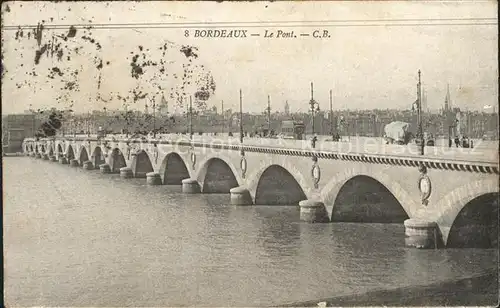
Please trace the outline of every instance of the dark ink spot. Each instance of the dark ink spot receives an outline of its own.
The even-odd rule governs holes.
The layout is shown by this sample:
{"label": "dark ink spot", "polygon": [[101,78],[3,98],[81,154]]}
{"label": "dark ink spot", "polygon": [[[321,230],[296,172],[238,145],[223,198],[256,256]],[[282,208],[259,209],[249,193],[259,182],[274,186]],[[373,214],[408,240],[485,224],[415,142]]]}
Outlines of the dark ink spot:
{"label": "dark ink spot", "polygon": [[195,52],[195,50],[198,50],[194,47],[188,46],[182,46],[181,50],[180,50],[188,59],[192,57],[197,58],[198,56]]}
{"label": "dark ink spot", "polygon": [[63,76],[63,72],[57,67],[53,67],[52,70],[53,72],[58,74],[59,76]]}
{"label": "dark ink spot", "polygon": [[75,37],[77,30],[74,26],[70,26],[69,31],[67,35],[67,37],[73,38],[74,37]]}
{"label": "dark ink spot", "polygon": [[40,50],[36,50],[35,55],[35,64],[39,65],[40,59],[43,54],[47,49],[47,44],[45,44]]}

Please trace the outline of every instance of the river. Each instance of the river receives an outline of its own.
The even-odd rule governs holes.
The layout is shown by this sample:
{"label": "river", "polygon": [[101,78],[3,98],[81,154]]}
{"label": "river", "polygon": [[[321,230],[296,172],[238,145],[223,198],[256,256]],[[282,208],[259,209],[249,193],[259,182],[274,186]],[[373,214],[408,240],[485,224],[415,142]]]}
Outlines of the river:
{"label": "river", "polygon": [[404,227],[400,224],[342,223],[310,224],[299,222],[299,206],[258,206],[238,207],[229,205],[230,195],[218,194],[184,195],[179,186],[146,186],[146,179],[122,179],[117,175],[108,175],[26,157],[11,157],[3,159],[4,223],[4,289],[6,306],[266,306],[400,287],[421,285],[463,278],[491,271],[497,267],[498,252],[494,249],[457,249],[419,250],[404,248]]}

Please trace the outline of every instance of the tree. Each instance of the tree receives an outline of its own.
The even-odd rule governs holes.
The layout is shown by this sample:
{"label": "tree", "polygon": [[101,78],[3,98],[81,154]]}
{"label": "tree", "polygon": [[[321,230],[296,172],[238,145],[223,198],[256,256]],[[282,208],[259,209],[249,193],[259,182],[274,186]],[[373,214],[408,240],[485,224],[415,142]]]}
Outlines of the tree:
{"label": "tree", "polygon": [[[57,132],[62,126],[63,113],[60,111],[52,110],[45,121],[43,121],[35,135],[37,137],[50,137],[55,136]],[[45,112],[41,111],[39,112],[42,114]]]}

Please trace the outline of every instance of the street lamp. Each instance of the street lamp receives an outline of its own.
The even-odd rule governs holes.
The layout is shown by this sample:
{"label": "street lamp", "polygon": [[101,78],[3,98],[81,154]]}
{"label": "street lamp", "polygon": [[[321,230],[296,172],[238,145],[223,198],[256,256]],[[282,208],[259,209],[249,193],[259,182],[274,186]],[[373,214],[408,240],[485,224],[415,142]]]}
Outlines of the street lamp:
{"label": "street lamp", "polygon": [[222,129],[221,127],[222,131],[221,134],[224,134],[225,120],[224,107],[224,103],[222,99],[221,103],[221,107],[222,121]]}
{"label": "street lamp", "polygon": [[190,96],[189,99],[189,133],[191,141],[193,137],[193,127],[192,118],[193,114],[192,109],[192,96]]}
{"label": "street lamp", "polygon": [[149,100],[152,100],[153,112],[153,138],[156,138],[156,112],[155,114],[156,109],[155,98],[153,97],[154,98]]}
{"label": "street lamp", "polygon": [[243,121],[242,104],[242,91],[240,88],[240,143],[243,143]]}
{"label": "street lamp", "polygon": [[419,151],[420,155],[424,155],[424,150],[425,144],[423,136],[422,117],[422,109],[421,102],[422,104],[421,89],[421,72],[419,69],[418,74],[417,95],[417,121],[418,125],[417,132],[417,136],[419,143],[418,148],[419,146]]}
{"label": "street lamp", "polygon": [[311,141],[312,143],[312,147],[314,148],[317,140],[317,136],[316,138],[315,133],[314,123],[315,113],[319,112],[319,106],[318,102],[315,101],[313,97],[313,84],[311,81],[311,99],[309,102],[311,112],[312,120],[312,136],[313,136]]}
{"label": "street lamp", "polygon": [[330,125],[330,132],[332,137],[332,141],[335,141],[334,126],[333,108],[332,90],[330,90]]}
{"label": "street lamp", "polygon": [[268,106],[266,111],[267,111],[268,133],[267,133],[269,137],[271,130],[271,112],[270,101],[270,97],[268,94]]}

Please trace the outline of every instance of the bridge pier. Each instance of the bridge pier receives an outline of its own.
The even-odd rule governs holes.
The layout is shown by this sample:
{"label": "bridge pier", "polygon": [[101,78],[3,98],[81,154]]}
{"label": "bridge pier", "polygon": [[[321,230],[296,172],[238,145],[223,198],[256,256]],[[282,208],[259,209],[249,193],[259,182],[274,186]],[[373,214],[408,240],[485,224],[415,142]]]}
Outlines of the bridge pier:
{"label": "bridge pier", "polygon": [[63,156],[59,158],[59,163],[64,164],[68,164],[68,162],[66,158],[66,157]]}
{"label": "bridge pier", "polygon": [[42,157],[40,153],[36,153],[35,156],[36,159],[40,159]]}
{"label": "bridge pier", "polygon": [[69,166],[72,167],[77,167],[81,164],[79,164],[77,159],[73,159],[69,161]]}
{"label": "bridge pier", "polygon": [[44,159],[42,160],[49,160],[49,158],[48,154],[43,154],[42,158]]}
{"label": "bridge pier", "polygon": [[94,167],[91,161],[88,160],[84,162],[83,165],[83,169],[86,170],[93,170],[94,168]]}
{"label": "bridge pier", "polygon": [[131,168],[129,167],[123,167],[121,168],[120,169],[120,177],[123,178],[131,178],[133,177],[133,173]]}
{"label": "bridge pier", "polygon": [[[147,181],[146,181],[148,185],[161,185],[162,183],[161,177],[159,173],[155,172],[150,172],[146,174]],[[133,171],[131,170],[130,170],[131,172]]]}
{"label": "bridge pier", "polygon": [[50,156],[49,159],[51,162],[57,162],[57,160],[56,156]]}
{"label": "bridge pier", "polygon": [[440,237],[437,223],[423,220],[419,219],[408,219],[404,221],[405,231],[405,246],[410,247],[422,249],[437,248],[440,243],[439,238]]}
{"label": "bridge pier", "polygon": [[318,223],[329,222],[328,214],[324,205],[323,202],[316,201],[312,200],[303,200],[299,202],[300,210],[300,220],[305,222],[314,223]]}
{"label": "bridge pier", "polygon": [[239,186],[240,187],[235,187],[230,189],[231,200],[231,204],[234,205],[253,205],[253,203],[249,190],[243,187]]}
{"label": "bridge pier", "polygon": [[194,179],[189,178],[187,179],[182,180],[182,192],[185,193],[191,194],[200,193],[201,191],[200,185],[199,185],[198,181]]}
{"label": "bridge pier", "polygon": [[103,164],[99,166],[100,172],[104,174],[108,174],[111,173],[111,169],[109,165],[110,164]]}

